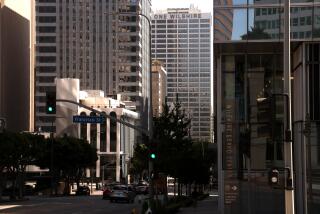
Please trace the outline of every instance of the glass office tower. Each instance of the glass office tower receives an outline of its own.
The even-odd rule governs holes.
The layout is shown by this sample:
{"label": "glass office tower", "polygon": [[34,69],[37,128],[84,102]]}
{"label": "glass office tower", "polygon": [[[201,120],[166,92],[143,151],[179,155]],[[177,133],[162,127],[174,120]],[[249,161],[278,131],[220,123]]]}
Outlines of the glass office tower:
{"label": "glass office tower", "polygon": [[[216,135],[218,145],[219,163],[219,186],[220,200],[219,205],[221,213],[285,213],[284,183],[287,177],[284,162],[284,123],[287,113],[284,109],[287,104],[283,90],[283,20],[284,16],[283,0],[214,0],[214,64]],[[318,213],[320,202],[318,196],[320,192],[319,184],[320,158],[319,126],[320,104],[319,74],[320,8],[320,0],[291,0],[291,47],[292,103],[293,108],[292,115],[293,127],[295,203],[296,213]],[[275,185],[270,184],[270,174],[273,169],[279,170],[279,183]]]}

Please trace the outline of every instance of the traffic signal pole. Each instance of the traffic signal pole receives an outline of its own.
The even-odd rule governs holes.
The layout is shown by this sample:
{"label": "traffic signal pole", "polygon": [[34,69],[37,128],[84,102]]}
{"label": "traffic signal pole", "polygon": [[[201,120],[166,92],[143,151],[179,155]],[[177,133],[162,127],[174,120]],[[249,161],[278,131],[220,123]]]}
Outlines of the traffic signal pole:
{"label": "traffic signal pole", "polygon": [[292,133],[291,110],[291,62],[290,57],[291,53],[290,46],[290,0],[284,0],[284,33],[283,56],[284,62],[283,60],[284,66],[284,94],[288,95],[287,103],[284,106],[284,111],[286,114],[286,120],[284,134],[285,134],[284,151],[284,156],[285,166],[287,173],[286,172],[285,191],[285,214],[295,214],[294,197],[294,190],[293,185],[294,187],[293,174],[293,166],[292,143]]}
{"label": "traffic signal pole", "polygon": [[130,124],[130,123],[112,116],[108,115],[103,112],[99,111],[95,109],[85,105],[71,100],[61,99],[57,99],[56,102],[64,102],[73,104],[86,109],[95,113],[101,116],[108,118],[113,121],[118,122],[124,125],[136,130],[137,131],[142,133],[145,134],[150,137],[150,134],[148,130],[142,128],[135,125]]}

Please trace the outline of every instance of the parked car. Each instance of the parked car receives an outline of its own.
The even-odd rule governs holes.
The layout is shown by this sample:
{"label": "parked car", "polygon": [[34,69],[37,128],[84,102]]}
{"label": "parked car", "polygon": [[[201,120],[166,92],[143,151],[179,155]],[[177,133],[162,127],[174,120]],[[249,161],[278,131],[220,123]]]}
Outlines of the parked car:
{"label": "parked car", "polygon": [[117,185],[113,187],[112,192],[109,196],[110,202],[113,202],[124,201],[128,203],[133,203],[136,195],[131,186],[123,185]]}
{"label": "parked car", "polygon": [[110,199],[110,194],[111,194],[113,190],[113,186],[115,185],[108,185],[104,187],[103,192],[103,199]]}
{"label": "parked car", "polygon": [[135,187],[135,190],[136,194],[141,194],[145,195],[149,193],[149,186],[145,185],[139,185]]}
{"label": "parked car", "polygon": [[85,186],[80,186],[76,191],[76,195],[90,195],[90,191],[89,187]]}

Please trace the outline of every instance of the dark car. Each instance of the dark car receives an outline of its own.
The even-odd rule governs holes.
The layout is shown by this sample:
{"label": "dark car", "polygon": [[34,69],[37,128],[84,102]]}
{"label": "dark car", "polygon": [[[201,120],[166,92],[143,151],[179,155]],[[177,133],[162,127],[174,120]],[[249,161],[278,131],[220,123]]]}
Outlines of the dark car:
{"label": "dark car", "polygon": [[145,195],[149,193],[149,186],[145,185],[139,185],[135,187],[135,191],[137,194],[141,194]]}
{"label": "dark car", "polygon": [[85,186],[80,186],[76,191],[76,195],[90,195],[90,191],[89,187]]}
{"label": "dark car", "polygon": [[111,192],[112,194],[112,190],[114,185],[110,185],[106,186],[103,190],[103,199],[109,199],[110,197]]}
{"label": "dark car", "polygon": [[128,203],[133,203],[136,195],[132,188],[132,187],[125,185],[117,185],[113,187],[112,192],[109,197],[111,203],[112,202],[124,201]]}

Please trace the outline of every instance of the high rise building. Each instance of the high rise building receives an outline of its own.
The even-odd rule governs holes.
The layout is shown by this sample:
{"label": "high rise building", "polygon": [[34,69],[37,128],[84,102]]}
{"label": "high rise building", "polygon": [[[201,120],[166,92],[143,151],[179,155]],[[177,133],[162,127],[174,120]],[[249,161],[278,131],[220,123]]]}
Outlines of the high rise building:
{"label": "high rise building", "polygon": [[[319,192],[320,146],[319,140],[320,100],[319,79],[320,43],[320,5],[318,0],[291,0],[290,16],[291,54],[290,80],[286,79],[284,69],[289,64],[284,64],[284,46],[283,42],[284,32],[284,1],[274,0],[235,1],[221,0],[215,0],[213,5],[215,17],[214,26],[214,60],[215,102],[214,106],[216,121],[215,137],[218,145],[219,191],[219,201],[220,213],[253,213],[289,213],[290,208],[295,207],[295,213],[311,214],[318,213],[320,208]],[[288,168],[290,164],[288,150],[288,119],[291,115],[293,136],[293,168]],[[287,108],[288,104],[286,91],[284,87],[284,80],[292,82],[292,111],[288,112]],[[220,20],[230,20],[230,13],[233,17],[228,25],[227,29],[231,29],[231,35],[227,37],[220,36],[221,29],[226,29],[226,22],[218,22],[218,15],[226,16]],[[288,210],[288,196],[291,195],[289,171],[293,171],[294,201]],[[279,178],[276,186],[272,185],[271,175],[273,170],[279,171]]]}
{"label": "high rise building", "polygon": [[167,80],[167,73],[163,67],[161,62],[156,60],[155,59],[152,63],[152,101],[153,115],[155,116],[159,116],[163,111],[163,106],[165,103],[166,96]]}
{"label": "high rise building", "polygon": [[24,131],[33,131],[34,123],[34,110],[33,106],[34,92],[33,88],[34,82],[34,46],[34,24],[33,1],[25,1],[19,2],[12,0],[1,0],[0,3],[0,117],[6,119],[6,126],[8,130],[17,132]]}
{"label": "high rise building", "polygon": [[152,16],[152,53],[153,58],[162,62],[164,67],[167,72],[167,99],[169,104],[174,102],[178,98],[186,112],[192,120],[191,124],[190,135],[193,139],[211,141],[211,61],[211,13],[204,13],[192,6],[189,8],[172,8],[162,11],[156,11]]}
{"label": "high rise building", "polygon": [[[55,91],[55,78],[80,78],[80,89],[102,90],[106,95],[114,95],[121,94],[122,100],[131,102],[137,112],[147,115],[148,107],[150,69],[149,56],[149,25],[147,19],[139,14],[150,16],[151,0],[138,0],[134,1],[124,0],[119,1],[103,0],[82,0],[76,1],[62,0],[36,0],[37,16],[37,55],[36,74],[37,78],[36,87],[36,126],[45,131],[51,131],[51,124],[55,117],[46,115],[44,107],[45,91]],[[146,125],[146,121],[142,121],[142,125]]]}

